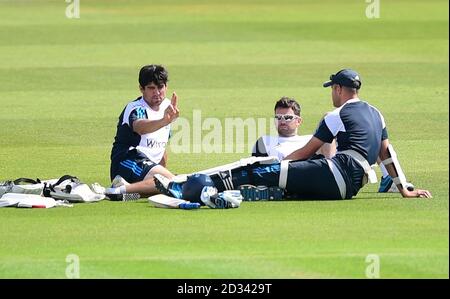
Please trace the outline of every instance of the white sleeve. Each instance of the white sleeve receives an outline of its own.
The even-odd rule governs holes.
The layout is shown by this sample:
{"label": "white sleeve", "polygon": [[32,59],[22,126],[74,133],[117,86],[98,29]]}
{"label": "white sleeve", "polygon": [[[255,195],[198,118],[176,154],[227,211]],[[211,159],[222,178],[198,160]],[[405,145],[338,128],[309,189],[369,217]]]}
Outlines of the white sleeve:
{"label": "white sleeve", "polygon": [[328,128],[334,137],[335,136],[340,132],[340,131],[345,132],[345,128],[343,123],[340,117],[340,109],[337,109],[327,114],[324,118],[324,120]]}

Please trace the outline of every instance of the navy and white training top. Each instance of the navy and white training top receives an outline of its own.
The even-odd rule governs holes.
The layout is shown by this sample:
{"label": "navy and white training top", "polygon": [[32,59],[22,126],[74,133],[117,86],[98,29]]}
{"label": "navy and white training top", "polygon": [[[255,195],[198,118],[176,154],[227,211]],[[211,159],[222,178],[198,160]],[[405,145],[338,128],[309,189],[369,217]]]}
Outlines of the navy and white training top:
{"label": "navy and white training top", "polygon": [[111,157],[112,163],[118,163],[124,159],[128,151],[132,149],[136,149],[143,153],[150,160],[157,164],[160,162],[163,156],[170,137],[170,124],[163,127],[151,133],[140,135],[133,130],[133,125],[134,121],[141,119],[158,120],[163,118],[165,109],[170,105],[170,100],[166,98],[161,103],[158,111],[153,110],[141,96],[135,100],[127,104],[119,117],[116,134],[111,153]]}
{"label": "navy and white training top", "polygon": [[362,186],[362,176],[364,172],[357,162],[352,158],[339,152],[347,150],[354,150],[361,154],[371,165],[376,163],[381,147],[381,141],[388,138],[388,135],[383,115],[377,109],[366,102],[359,99],[351,99],[338,108],[327,114],[320,123],[314,135],[317,138],[326,143],[331,143],[336,137],[337,147],[337,154],[332,159],[340,171],[347,185],[347,196],[354,196]]}

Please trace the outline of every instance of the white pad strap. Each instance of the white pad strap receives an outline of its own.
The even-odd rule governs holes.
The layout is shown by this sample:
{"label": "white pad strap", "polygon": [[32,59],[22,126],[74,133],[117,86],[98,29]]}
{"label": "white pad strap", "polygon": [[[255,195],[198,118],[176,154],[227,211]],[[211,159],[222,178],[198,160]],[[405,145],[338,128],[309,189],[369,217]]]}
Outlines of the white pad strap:
{"label": "white pad strap", "polygon": [[346,184],[342,176],[342,175],[337,167],[335,166],[333,161],[329,159],[326,159],[327,162],[331,172],[332,172],[333,175],[338,186],[341,197],[341,199],[345,199],[346,191]]}
{"label": "white pad strap", "polygon": [[387,164],[392,164],[393,162],[392,158],[388,158],[384,160],[383,159],[382,164],[385,166],[389,165]]}
{"label": "white pad strap", "polygon": [[279,182],[279,186],[280,188],[285,189],[287,184],[288,172],[289,164],[290,160],[282,160],[280,164],[280,171]]}
{"label": "white pad strap", "polygon": [[361,154],[354,150],[346,150],[338,153],[343,153],[349,155],[358,162],[359,165],[363,168],[366,175],[367,175],[367,179],[369,183],[377,183],[377,177],[375,172],[371,165],[369,163]]}
{"label": "white pad strap", "polygon": [[399,184],[403,186],[404,186],[401,181],[399,177],[396,177],[392,178],[392,179],[395,185],[399,185]]}
{"label": "white pad strap", "polygon": [[382,161],[382,162],[385,166],[392,163],[397,173],[398,177],[392,177],[393,181],[395,185],[401,185],[405,189],[407,185],[407,181],[404,173],[401,167],[397,157],[397,154],[391,144],[389,144],[387,149],[391,157]]}

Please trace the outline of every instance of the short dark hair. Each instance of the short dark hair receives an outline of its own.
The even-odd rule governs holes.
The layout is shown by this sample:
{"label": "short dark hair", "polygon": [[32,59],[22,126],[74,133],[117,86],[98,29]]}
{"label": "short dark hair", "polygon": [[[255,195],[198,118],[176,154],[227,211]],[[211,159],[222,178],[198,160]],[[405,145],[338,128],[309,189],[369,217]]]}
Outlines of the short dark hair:
{"label": "short dark hair", "polygon": [[141,69],[139,73],[139,83],[141,87],[145,87],[147,85],[151,83],[153,83],[158,86],[166,85],[168,81],[168,73],[164,66],[160,65],[146,65],[141,68]]}
{"label": "short dark hair", "polygon": [[358,94],[359,88],[355,88],[341,85],[338,85],[342,88],[346,90],[347,90],[347,92],[355,94]]}
{"label": "short dark hair", "polygon": [[294,112],[295,115],[300,116],[301,108],[298,102],[293,98],[286,97],[282,97],[281,99],[276,102],[274,109],[275,112],[277,108],[291,108]]}

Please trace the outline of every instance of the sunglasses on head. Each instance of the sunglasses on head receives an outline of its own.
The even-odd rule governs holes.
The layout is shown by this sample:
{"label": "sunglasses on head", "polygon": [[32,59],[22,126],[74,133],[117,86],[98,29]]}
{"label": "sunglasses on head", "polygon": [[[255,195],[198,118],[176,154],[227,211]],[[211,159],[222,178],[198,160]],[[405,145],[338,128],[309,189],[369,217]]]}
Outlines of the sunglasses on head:
{"label": "sunglasses on head", "polygon": [[293,120],[298,118],[300,117],[296,115],[284,114],[276,114],[274,117],[275,119],[279,121],[283,120],[287,122],[293,121]]}

